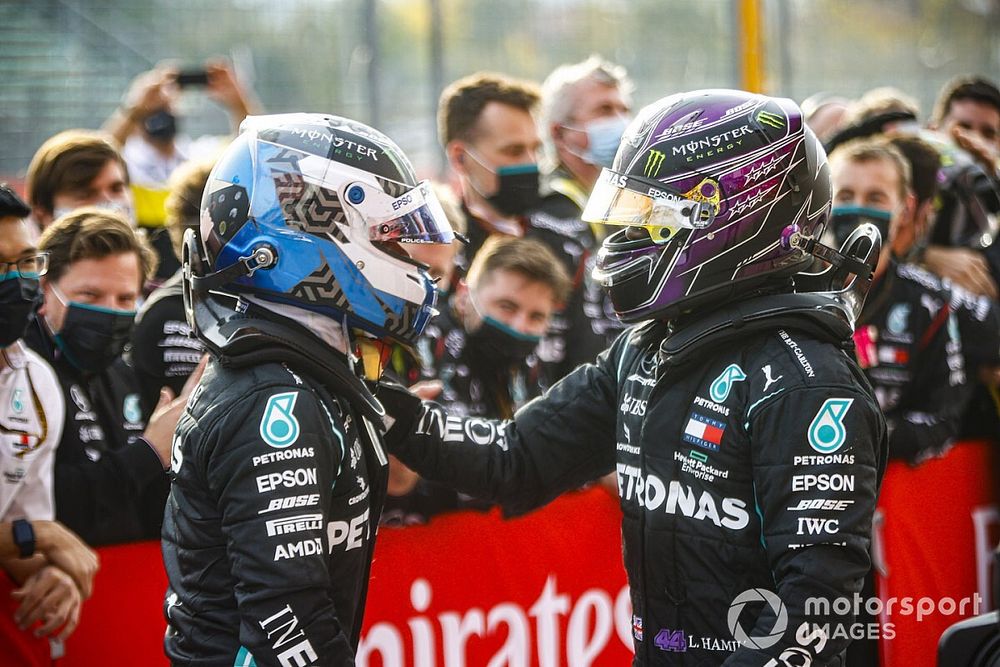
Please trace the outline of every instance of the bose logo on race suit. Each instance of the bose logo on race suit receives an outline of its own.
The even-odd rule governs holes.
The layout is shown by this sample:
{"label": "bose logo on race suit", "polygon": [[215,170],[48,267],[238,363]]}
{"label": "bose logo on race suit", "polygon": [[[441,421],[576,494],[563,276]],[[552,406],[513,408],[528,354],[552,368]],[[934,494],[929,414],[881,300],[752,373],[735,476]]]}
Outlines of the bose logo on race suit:
{"label": "bose logo on race suit", "polygon": [[369,510],[363,512],[349,521],[337,521],[331,522],[326,526],[331,554],[336,546],[346,543],[345,552],[362,547],[365,541],[370,537]]}
{"label": "bose logo on race suit", "polygon": [[425,406],[416,430],[416,435],[433,435],[439,437],[445,442],[462,442],[467,439],[476,445],[486,445],[493,444],[506,451],[508,447],[504,432],[507,422],[497,423],[482,418],[463,418],[447,415],[441,408]]}
{"label": "bose logo on race suit", "polygon": [[798,525],[797,535],[810,535],[835,534],[839,532],[839,520],[835,519],[825,519],[809,517],[801,517],[797,519]]}
{"label": "bose logo on race suit", "polygon": [[311,530],[318,530],[322,529],[323,521],[323,516],[319,513],[314,513],[268,520],[265,524],[268,536],[274,536],[290,534]]}
{"label": "bose logo on race suit", "polygon": [[843,511],[856,501],[850,500],[839,500],[819,498],[807,499],[800,500],[798,505],[793,507],[787,507],[788,511],[802,511],[811,510],[834,511]]}
{"label": "bose logo on race suit", "polygon": [[266,634],[269,641],[276,634],[278,639],[271,646],[275,650],[288,646],[276,654],[280,667],[306,667],[319,659],[317,654],[306,637],[303,629],[298,628],[300,622],[288,604],[273,615],[258,623]]}
{"label": "bose logo on race suit", "polygon": [[735,498],[722,498],[721,509],[725,516],[721,516],[714,496],[707,490],[702,491],[700,498],[696,498],[694,490],[678,481],[671,481],[668,488],[660,478],[652,474],[643,476],[639,467],[617,464],[619,493],[624,500],[633,501],[646,510],[653,511],[663,506],[667,514],[680,514],[698,520],[710,520],[717,526],[723,527],[733,530],[741,530],[749,525],[749,517],[745,502]]}
{"label": "bose logo on race suit", "polygon": [[855,478],[853,474],[824,474],[809,474],[795,475],[792,477],[791,488],[792,492],[809,491],[814,489],[821,491],[849,491],[853,492],[855,489]]}
{"label": "bose logo on race suit", "polygon": [[309,494],[307,495],[289,496],[270,500],[268,507],[262,510],[258,511],[258,515],[284,509],[306,507],[314,506],[319,504],[319,494]]}
{"label": "bose logo on race suit", "polygon": [[300,468],[295,470],[287,470],[261,475],[256,478],[256,482],[259,493],[266,493],[280,487],[292,488],[309,484],[317,484],[317,479],[316,468]]}

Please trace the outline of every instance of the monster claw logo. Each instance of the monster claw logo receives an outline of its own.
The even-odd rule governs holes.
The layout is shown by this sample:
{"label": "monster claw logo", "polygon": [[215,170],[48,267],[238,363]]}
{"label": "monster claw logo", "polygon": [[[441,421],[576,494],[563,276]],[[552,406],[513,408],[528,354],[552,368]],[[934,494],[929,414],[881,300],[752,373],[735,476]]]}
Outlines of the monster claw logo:
{"label": "monster claw logo", "polygon": [[756,119],[759,123],[779,129],[785,127],[784,119],[781,115],[765,111],[762,111],[757,114]]}
{"label": "monster claw logo", "polygon": [[655,150],[651,150],[648,154],[646,163],[644,169],[644,175],[649,178],[655,178],[662,166],[665,156],[663,152]]}

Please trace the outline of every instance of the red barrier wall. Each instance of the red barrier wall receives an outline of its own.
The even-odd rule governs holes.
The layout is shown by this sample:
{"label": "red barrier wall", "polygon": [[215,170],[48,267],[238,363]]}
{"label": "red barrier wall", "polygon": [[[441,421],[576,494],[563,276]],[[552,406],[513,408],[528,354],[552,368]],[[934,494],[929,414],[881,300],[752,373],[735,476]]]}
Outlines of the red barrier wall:
{"label": "red barrier wall", "polygon": [[[496,511],[485,514],[466,512],[439,517],[428,526],[380,529],[358,665],[421,666],[431,664],[427,656],[436,655],[436,665],[486,665],[494,654],[526,659],[523,664],[550,667],[567,664],[570,652],[577,664],[622,665],[631,661],[631,615],[621,557],[618,501],[597,488],[564,496],[543,509],[521,518],[504,522]],[[166,580],[157,542],[101,549],[101,569],[95,584],[95,595],[85,604],[82,622],[67,644],[67,656],[58,663],[60,667],[156,667],[168,664],[162,654],[163,621],[161,609]]]}
{"label": "red barrier wall", "polygon": [[[989,611],[995,606],[991,593],[990,563],[1000,532],[992,471],[992,447],[983,441],[958,444],[945,457],[928,461],[915,468],[901,463],[890,463],[883,483],[877,528],[885,565],[884,574],[878,578],[879,596],[883,602],[897,598],[895,613],[881,615],[882,635],[895,634],[894,638],[882,640],[882,664],[891,667],[933,667],[936,663],[938,639],[947,627],[964,618]],[[935,610],[918,619],[917,613],[921,598],[925,598],[924,610],[933,602]],[[915,610],[911,613],[899,613],[899,604],[908,597]],[[944,613],[951,609],[948,600],[956,601],[954,613]]]}

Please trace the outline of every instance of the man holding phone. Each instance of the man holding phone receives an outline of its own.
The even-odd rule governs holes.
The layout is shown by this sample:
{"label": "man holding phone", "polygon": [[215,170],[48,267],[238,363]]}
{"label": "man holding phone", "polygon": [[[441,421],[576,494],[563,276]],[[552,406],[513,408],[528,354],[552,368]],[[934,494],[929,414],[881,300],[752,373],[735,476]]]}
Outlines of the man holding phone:
{"label": "man holding phone", "polygon": [[174,169],[190,159],[207,156],[220,150],[225,143],[220,137],[201,137],[194,140],[180,133],[180,123],[176,114],[177,101],[183,89],[200,88],[228,112],[234,133],[246,116],[260,111],[255,96],[241,85],[231,65],[223,60],[210,60],[200,67],[182,69],[175,65],[162,64],[136,77],[131,84],[120,106],[105,123],[103,128],[121,144],[128,169],[138,225],[149,230],[149,236],[160,260],[157,278],[163,280],[175,272],[179,264],[172,251],[169,237],[163,227],[165,220],[165,201],[168,193],[167,182]]}

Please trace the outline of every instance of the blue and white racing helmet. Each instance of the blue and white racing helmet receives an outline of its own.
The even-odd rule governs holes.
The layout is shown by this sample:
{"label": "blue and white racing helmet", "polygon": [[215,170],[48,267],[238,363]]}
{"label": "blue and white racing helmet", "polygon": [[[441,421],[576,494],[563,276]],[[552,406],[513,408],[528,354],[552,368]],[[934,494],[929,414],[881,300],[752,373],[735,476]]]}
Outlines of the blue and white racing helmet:
{"label": "blue and white racing helmet", "polygon": [[409,244],[449,244],[455,236],[428,182],[417,182],[411,163],[387,136],[362,123],[331,115],[299,113],[246,118],[239,134],[222,156],[209,177],[201,207],[200,241],[204,263],[200,275],[192,276],[197,289],[256,296],[258,301],[289,304],[313,311],[380,338],[392,338],[409,345],[419,337],[434,312],[435,289],[425,266],[411,259],[404,249]]}

